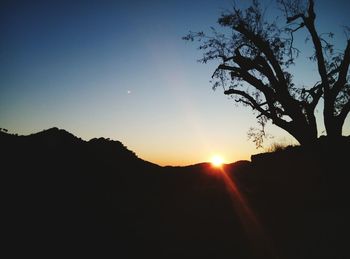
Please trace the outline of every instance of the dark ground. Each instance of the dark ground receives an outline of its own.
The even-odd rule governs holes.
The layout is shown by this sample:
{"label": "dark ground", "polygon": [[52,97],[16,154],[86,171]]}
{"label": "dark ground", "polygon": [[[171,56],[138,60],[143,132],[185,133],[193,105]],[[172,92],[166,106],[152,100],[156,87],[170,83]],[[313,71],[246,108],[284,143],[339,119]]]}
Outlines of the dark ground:
{"label": "dark ground", "polygon": [[349,258],[349,157],[350,140],[344,137],[331,145],[325,137],[312,147],[290,147],[283,151],[252,156],[252,162],[242,161],[227,165],[223,169],[246,198],[246,202],[258,219],[261,228],[260,232],[244,213],[235,204],[235,199],[228,190],[221,171],[206,163],[185,167],[161,167],[140,159],[119,142],[102,139],[94,139],[86,142],[63,130],[54,128],[24,137],[0,132],[0,155],[3,192],[2,213],[3,245],[16,259],[18,255],[51,257],[58,255],[68,257],[92,256],[98,258],[238,258]]}

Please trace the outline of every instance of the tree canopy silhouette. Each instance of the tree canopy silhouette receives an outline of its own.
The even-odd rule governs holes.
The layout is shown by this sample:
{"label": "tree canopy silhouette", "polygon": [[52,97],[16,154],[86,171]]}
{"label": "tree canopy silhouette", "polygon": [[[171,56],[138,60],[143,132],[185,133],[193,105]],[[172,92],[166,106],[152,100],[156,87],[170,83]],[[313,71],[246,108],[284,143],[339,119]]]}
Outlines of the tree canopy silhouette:
{"label": "tree canopy silhouette", "polygon": [[[324,99],[323,110],[323,117],[327,135],[333,138],[341,136],[343,124],[350,110],[350,78],[349,74],[350,50],[349,27],[344,26],[347,37],[347,42],[345,50],[338,52],[330,42],[333,37],[333,33],[318,33],[315,24],[316,17],[313,0],[308,1],[276,0],[280,11],[285,19],[283,24],[278,18],[270,21],[264,17],[264,11],[257,0],[253,0],[251,6],[244,10],[234,7],[232,11],[222,14],[218,21],[219,25],[229,30],[229,33],[219,32],[212,27],[212,34],[208,35],[203,32],[191,32],[182,39],[190,41],[198,40],[200,44],[199,49],[203,51],[203,57],[200,61],[205,63],[211,60],[220,61],[212,76],[213,80],[213,90],[222,85],[225,94],[234,97],[236,102],[250,107],[258,113],[258,123],[262,126],[260,130],[248,132],[257,146],[261,145],[265,133],[264,126],[268,120],[288,132],[302,145],[317,141],[318,136],[315,110],[322,97]],[[293,82],[293,76],[288,69],[291,65],[294,65],[300,51],[294,42],[294,33],[300,30],[305,30],[313,47],[313,53],[310,59],[316,63],[320,81],[311,86],[296,86]]]}

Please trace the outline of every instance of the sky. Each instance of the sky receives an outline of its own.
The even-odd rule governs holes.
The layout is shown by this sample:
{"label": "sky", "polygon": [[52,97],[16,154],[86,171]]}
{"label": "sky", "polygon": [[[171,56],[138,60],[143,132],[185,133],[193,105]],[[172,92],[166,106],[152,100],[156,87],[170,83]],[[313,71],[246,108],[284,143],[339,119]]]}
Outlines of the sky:
{"label": "sky", "polygon": [[[202,54],[194,43],[186,42],[180,39],[190,31],[207,31],[212,26],[217,27],[217,20],[221,13],[232,6],[232,0],[198,0],[114,1],[110,0],[98,1],[22,1],[15,0],[0,2],[0,127],[5,128],[11,133],[26,135],[53,127],[62,128],[85,140],[97,137],[104,137],[120,141],[141,158],[162,165],[187,165],[207,161],[214,155],[221,155],[226,162],[249,160],[252,154],[264,152],[247,139],[247,131],[256,125],[256,117],[249,108],[238,106],[219,89],[213,91],[209,81],[217,63],[202,64],[197,62]],[[316,1],[317,25],[320,32],[334,32],[337,40],[336,47],[344,49],[345,37],[341,29],[341,25],[350,25],[348,13],[350,2],[345,1]],[[293,68],[296,82],[300,84],[310,84],[318,79],[314,65],[301,58],[301,62]],[[267,129],[272,137],[265,147],[272,143],[294,144],[295,140],[284,131],[270,124]],[[278,15],[270,0],[262,2],[269,7],[269,15]],[[342,131],[346,135],[350,135],[350,122],[348,117]],[[317,116],[320,123],[319,134],[324,131],[320,109]],[[245,6],[248,1],[236,1],[237,6]]]}

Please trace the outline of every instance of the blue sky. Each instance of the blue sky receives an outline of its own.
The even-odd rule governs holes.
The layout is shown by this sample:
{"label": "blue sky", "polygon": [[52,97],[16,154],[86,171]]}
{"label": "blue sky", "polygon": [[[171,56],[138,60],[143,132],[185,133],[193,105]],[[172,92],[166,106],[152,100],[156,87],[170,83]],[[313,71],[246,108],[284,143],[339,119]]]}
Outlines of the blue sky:
{"label": "blue sky", "polygon": [[[246,134],[250,126],[255,126],[255,117],[248,108],[238,107],[219,90],[213,92],[209,81],[216,64],[212,63],[204,65],[195,61],[202,56],[195,46],[181,39],[189,30],[198,31],[214,26],[220,13],[232,5],[232,1],[226,0],[208,1],[78,1],[4,1],[0,7],[0,30],[1,34],[0,51],[0,126],[14,133],[29,134],[55,126],[63,128],[84,139],[102,136],[121,141],[142,158],[160,164],[182,165],[206,161],[214,154],[221,154],[227,162],[250,158],[251,154],[262,151],[256,150],[254,144],[248,141]],[[339,26],[349,23],[348,12],[350,3],[346,1],[316,1],[319,31],[335,31],[339,48],[344,48],[345,38]],[[294,68],[297,83],[311,83],[316,79],[314,70],[306,61]],[[272,125],[269,130],[275,137],[272,141],[293,142],[292,137]],[[349,118],[343,132],[350,135]],[[276,10],[270,7],[269,12],[274,15]],[[245,1],[235,1],[240,6]],[[270,6],[272,1],[262,1]]]}

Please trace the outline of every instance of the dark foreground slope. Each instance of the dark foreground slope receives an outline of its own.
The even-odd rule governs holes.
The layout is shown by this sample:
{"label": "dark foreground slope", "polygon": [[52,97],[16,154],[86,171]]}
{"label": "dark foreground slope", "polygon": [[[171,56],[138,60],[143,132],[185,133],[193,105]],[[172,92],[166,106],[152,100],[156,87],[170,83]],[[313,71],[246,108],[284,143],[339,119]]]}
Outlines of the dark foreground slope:
{"label": "dark foreground slope", "polygon": [[120,258],[138,258],[142,257],[165,258],[231,258],[233,254],[243,257],[250,257],[249,245],[242,237],[242,231],[222,182],[207,163],[183,168],[160,167],[140,159],[119,142],[102,139],[94,139],[87,142],[80,139],[63,130],[55,128],[27,136],[17,136],[0,133],[1,152],[1,170],[5,187],[4,198],[5,202],[3,222],[7,229],[5,233],[7,244],[13,254],[19,253],[50,256],[60,253],[64,255],[74,253],[80,256],[94,254],[99,258],[107,254]]}
{"label": "dark foreground slope", "polygon": [[[119,142],[102,139],[94,139],[86,142],[63,130],[55,128],[27,136],[18,136],[0,133],[0,147],[1,167],[4,189],[3,219],[5,244],[12,254],[41,255],[48,257],[59,254],[65,256],[91,256],[103,258],[108,255],[118,258],[329,258],[346,258],[348,227],[348,160],[349,140],[344,138],[333,148],[325,141],[307,149],[295,148],[275,153],[252,156],[252,162],[243,161],[225,166],[222,171],[204,163],[186,167],[161,167],[140,159]],[[223,172],[227,174],[246,200],[244,206],[236,203],[242,196],[232,195],[232,189],[228,188]],[[249,221],[245,206],[249,207],[258,220],[259,224]],[[267,249],[262,249],[257,243],[272,245]],[[259,225],[263,234],[253,236]]]}
{"label": "dark foreground slope", "polygon": [[350,137],[344,137],[331,142],[326,138],[322,138],[314,146],[288,148],[283,151],[252,156],[253,175],[251,175],[252,182],[245,181],[245,185],[249,185],[255,190],[251,196],[254,200],[255,210],[259,212],[275,243],[280,255],[284,258],[349,258],[348,244],[350,227],[350,207],[349,203],[350,193],[349,183],[350,175],[349,165]]}

